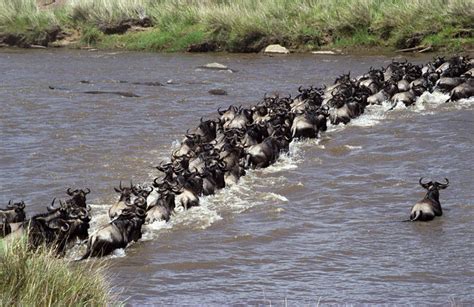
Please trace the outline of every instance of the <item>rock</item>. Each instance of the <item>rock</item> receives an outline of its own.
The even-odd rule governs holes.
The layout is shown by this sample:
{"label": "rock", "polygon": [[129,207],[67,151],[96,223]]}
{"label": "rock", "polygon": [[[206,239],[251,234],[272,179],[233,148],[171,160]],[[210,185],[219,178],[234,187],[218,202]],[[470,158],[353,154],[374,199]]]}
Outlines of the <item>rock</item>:
{"label": "rock", "polygon": [[30,48],[35,49],[45,49],[48,47],[41,45],[37,45],[33,44],[29,46]]}
{"label": "rock", "polygon": [[222,64],[215,62],[213,63],[209,63],[205,65],[198,67],[201,68],[209,69],[220,70],[226,70],[230,69],[226,66]]}
{"label": "rock", "polygon": [[221,89],[212,89],[208,91],[209,94],[216,95],[226,95],[228,94],[225,90]]}
{"label": "rock", "polygon": [[339,52],[337,52],[329,50],[322,50],[318,51],[314,51],[310,52],[313,54],[326,55],[336,55],[341,53]]}
{"label": "rock", "polygon": [[229,68],[225,65],[215,62],[213,63],[209,63],[205,65],[199,66],[197,67],[201,69],[217,70],[222,71],[234,72],[236,71]]}
{"label": "rock", "polygon": [[159,82],[155,81],[156,82],[150,81],[146,82],[133,82],[130,84],[136,85],[153,86],[163,86],[163,84]]}
{"label": "rock", "polygon": [[267,46],[264,51],[264,53],[268,53],[285,54],[289,54],[290,52],[288,49],[278,44],[274,44]]}
{"label": "rock", "polygon": [[140,96],[132,92],[113,91],[85,91],[81,93],[90,94],[107,94],[118,95],[124,97],[140,97]]}

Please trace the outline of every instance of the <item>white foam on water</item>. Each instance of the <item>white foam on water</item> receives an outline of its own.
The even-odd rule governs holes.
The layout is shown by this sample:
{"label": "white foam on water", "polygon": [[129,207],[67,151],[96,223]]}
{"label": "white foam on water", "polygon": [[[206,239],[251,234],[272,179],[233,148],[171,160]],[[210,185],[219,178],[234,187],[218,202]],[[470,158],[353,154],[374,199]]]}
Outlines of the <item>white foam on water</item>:
{"label": "white foam on water", "polygon": [[200,197],[200,206],[191,208],[186,211],[182,212],[178,212],[172,216],[172,222],[174,225],[179,224],[185,226],[189,226],[193,228],[205,229],[209,227],[217,221],[222,220],[222,218],[215,209],[209,206],[208,197]]}
{"label": "white foam on water", "polygon": [[[223,219],[222,212],[240,213],[254,207],[270,203],[279,213],[285,210],[278,205],[291,201],[286,197],[274,192],[258,191],[261,187],[265,188],[274,185],[282,185],[287,181],[286,177],[277,175],[279,172],[297,169],[304,160],[306,148],[314,148],[325,149],[324,145],[320,144],[322,138],[317,139],[291,141],[288,153],[283,153],[275,163],[265,169],[247,170],[246,176],[240,178],[238,183],[218,191],[213,195],[200,197],[200,206],[192,208],[186,211],[181,207],[177,208],[169,222],[159,221],[143,226],[143,233],[142,240],[146,241],[156,239],[162,231],[184,226],[196,229],[205,229]],[[380,105],[374,105],[368,106],[360,117],[351,121],[347,126],[368,127],[377,125],[392,112],[412,112],[425,114],[446,102],[450,98],[447,94],[425,92],[419,97],[414,105],[407,108],[403,103],[398,103],[394,108],[392,102],[386,101]],[[90,233],[109,222],[108,211],[110,205],[100,204],[91,204],[93,218],[91,222]],[[473,107],[474,97],[457,101],[453,103],[456,109],[463,109]],[[344,130],[346,126],[342,124],[335,126],[329,123],[327,132],[331,133]],[[126,256],[124,249],[119,249],[113,252],[112,258],[122,257]],[[174,140],[171,145],[173,151],[179,148],[180,140]],[[363,146],[343,145],[349,150],[360,150]],[[149,176],[154,179],[156,172],[150,172]],[[297,185],[304,186],[300,181]]]}
{"label": "white foam on water", "polygon": [[454,103],[454,107],[458,110],[467,109],[473,107],[474,103],[474,97],[470,97],[470,98],[461,99],[457,101]]}
{"label": "white foam on water", "polygon": [[351,125],[361,127],[371,127],[379,124],[382,120],[386,118],[387,112],[393,105],[387,101],[379,105],[371,105],[367,106],[364,112],[361,116],[353,120],[347,125]]}
{"label": "white foam on water", "polygon": [[111,254],[110,258],[121,258],[126,256],[126,254],[125,249],[121,248],[117,249],[115,249]]}
{"label": "white foam on water", "polygon": [[[430,115],[435,113],[433,109],[441,105],[446,103],[451,96],[448,94],[444,94],[440,92],[436,92],[431,93],[426,90],[423,94],[418,97],[413,107],[409,109],[414,111],[412,112],[420,113],[424,115]],[[426,111],[430,110],[432,111]]]}
{"label": "white foam on water", "polygon": [[270,192],[263,196],[265,200],[269,200],[271,201],[276,200],[284,202],[289,202],[288,198],[285,197],[285,196],[275,193]]}
{"label": "white foam on water", "polygon": [[173,225],[171,223],[164,221],[156,221],[150,224],[146,224],[142,226],[142,236],[141,240],[144,241],[149,241],[155,239],[156,239],[159,234],[160,231],[167,229],[171,229]]}

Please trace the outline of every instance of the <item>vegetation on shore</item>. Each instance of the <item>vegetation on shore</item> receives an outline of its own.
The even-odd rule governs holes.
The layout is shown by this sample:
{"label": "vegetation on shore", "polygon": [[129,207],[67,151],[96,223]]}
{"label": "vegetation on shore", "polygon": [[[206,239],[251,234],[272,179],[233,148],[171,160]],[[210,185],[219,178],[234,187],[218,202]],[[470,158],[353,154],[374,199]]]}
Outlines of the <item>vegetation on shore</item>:
{"label": "vegetation on shore", "polygon": [[72,33],[81,33],[75,46],[88,45],[101,48],[118,48],[134,50],[165,51],[182,51],[187,50],[204,51],[257,52],[270,43],[278,43],[294,50],[303,51],[331,48],[372,47],[398,49],[420,46],[430,46],[434,49],[460,50],[473,47],[474,2],[470,0],[265,0],[258,1],[231,0],[64,0],[62,5],[39,9],[35,0],[0,0],[0,41],[8,33],[20,36],[25,42],[42,43],[37,37],[47,37],[58,26],[64,31],[51,38],[60,39]]}
{"label": "vegetation on shore", "polygon": [[94,267],[90,264],[79,263],[71,264],[66,260],[55,257],[54,251],[43,247],[35,251],[28,248],[25,238],[17,241],[6,243],[0,239],[0,306],[69,306],[74,305],[89,306],[105,306],[110,300],[109,290],[104,278],[102,269]]}

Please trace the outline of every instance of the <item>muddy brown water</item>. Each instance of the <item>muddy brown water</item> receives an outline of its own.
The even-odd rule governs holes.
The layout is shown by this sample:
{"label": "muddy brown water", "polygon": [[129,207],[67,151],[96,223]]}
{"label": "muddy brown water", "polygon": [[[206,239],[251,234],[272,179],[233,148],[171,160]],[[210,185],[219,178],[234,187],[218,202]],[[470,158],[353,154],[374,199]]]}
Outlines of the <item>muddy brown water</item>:
{"label": "muddy brown water", "polygon": [[[202,206],[176,215],[170,224],[157,224],[145,227],[143,240],[105,260],[118,298],[132,305],[294,305],[386,303],[393,304],[474,304],[474,150],[474,100],[444,104],[440,95],[426,95],[411,109],[400,108],[388,113],[383,107],[371,108],[359,119],[344,127],[332,127],[319,141],[293,142],[290,153],[268,169],[250,172],[238,185],[202,199]],[[298,86],[329,84],[341,73],[362,74],[372,67],[386,66],[392,58],[385,56],[336,56],[292,55],[284,57],[270,57],[261,55],[120,53],[54,50],[35,51],[3,50],[0,54],[0,171],[0,200],[3,207],[10,199],[25,200],[29,214],[41,211],[55,197],[65,197],[66,187],[90,187],[89,202],[93,204],[94,227],[107,222],[106,209],[117,197],[112,188],[120,182],[148,183],[158,172],[152,167],[167,158],[187,129],[196,126],[201,116],[212,117],[219,106],[255,104],[266,93],[295,94]],[[440,196],[445,215],[429,223],[403,223],[413,203],[425,195],[417,183],[420,176],[441,180],[447,176],[451,184]],[[224,63],[236,72],[195,69],[210,62]],[[113,94],[91,95],[85,91],[131,92],[141,97],[124,97]],[[229,95],[212,96],[208,90],[224,89]],[[417,63],[427,62],[429,56],[408,59]],[[136,84],[159,81],[163,86]],[[80,248],[71,258],[80,254]]]}

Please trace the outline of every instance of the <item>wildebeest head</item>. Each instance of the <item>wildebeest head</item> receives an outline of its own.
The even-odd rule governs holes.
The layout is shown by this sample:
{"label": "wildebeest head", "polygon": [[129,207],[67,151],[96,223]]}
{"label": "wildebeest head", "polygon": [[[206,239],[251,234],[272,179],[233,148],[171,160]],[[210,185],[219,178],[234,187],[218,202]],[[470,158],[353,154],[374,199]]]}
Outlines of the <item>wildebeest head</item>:
{"label": "wildebeest head", "polygon": [[439,190],[447,188],[449,185],[449,181],[446,177],[445,179],[446,183],[440,183],[435,181],[435,182],[432,181],[425,183],[422,182],[423,178],[422,176],[419,181],[419,184],[425,189],[429,191]]}
{"label": "wildebeest head", "polygon": [[126,202],[130,202],[132,194],[134,194],[134,188],[132,182],[130,182],[130,187],[122,187],[122,184],[120,180],[119,188],[114,187],[114,189],[117,193],[121,193],[120,194],[119,202],[123,201]]}
{"label": "wildebeest head", "polygon": [[86,208],[86,195],[90,193],[90,189],[88,187],[84,190],[80,189],[75,189],[73,192],[70,187],[67,190],[67,194],[72,197],[66,202],[68,202],[74,206]]}
{"label": "wildebeest head", "polygon": [[209,142],[215,139],[216,137],[217,127],[220,120],[217,121],[213,120],[208,120],[204,121],[202,117],[201,117],[199,126],[197,128],[195,132],[196,134],[201,136],[202,138],[202,142]]}
{"label": "wildebeest head", "polygon": [[221,123],[229,122],[229,121],[233,120],[238,110],[236,106],[231,105],[227,110],[220,110],[220,108],[217,109],[219,115],[221,115],[220,120],[221,118]]}
{"label": "wildebeest head", "polygon": [[91,219],[88,211],[84,208],[75,208],[69,215],[69,219],[66,221],[70,224],[70,228],[68,232],[68,237],[70,241],[76,238],[76,237],[81,240],[84,240],[88,238],[88,230],[90,227],[90,223],[89,225]]}
{"label": "wildebeest head", "polygon": [[4,218],[7,223],[12,223],[21,222],[25,220],[26,216],[24,211],[25,205],[26,204],[22,201],[17,203],[12,203],[11,199],[8,204],[6,209],[0,209],[0,218]]}

